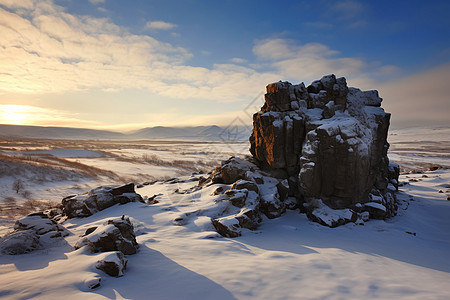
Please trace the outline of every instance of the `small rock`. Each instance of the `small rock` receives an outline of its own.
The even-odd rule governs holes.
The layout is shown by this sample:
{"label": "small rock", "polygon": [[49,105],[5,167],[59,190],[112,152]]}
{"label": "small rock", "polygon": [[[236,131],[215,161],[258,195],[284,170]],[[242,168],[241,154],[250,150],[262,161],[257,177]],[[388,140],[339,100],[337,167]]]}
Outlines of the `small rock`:
{"label": "small rock", "polygon": [[365,210],[369,212],[371,218],[376,219],[384,219],[388,216],[386,207],[382,204],[375,202],[369,202],[364,205]]}
{"label": "small rock", "polygon": [[96,275],[93,276],[88,278],[84,281],[84,284],[90,289],[94,289],[100,286],[101,284],[102,278],[100,276]]}
{"label": "small rock", "polygon": [[233,216],[229,216],[213,220],[213,224],[215,228],[218,233],[225,237],[233,238],[236,237],[241,236],[241,231],[239,223],[239,221],[232,215]]}
{"label": "small rock", "polygon": [[114,277],[120,277],[124,275],[124,272],[126,268],[127,262],[127,261],[124,257],[123,253],[118,251],[114,251],[116,252],[110,252],[96,263],[96,268],[101,270],[105,272],[107,274]]}

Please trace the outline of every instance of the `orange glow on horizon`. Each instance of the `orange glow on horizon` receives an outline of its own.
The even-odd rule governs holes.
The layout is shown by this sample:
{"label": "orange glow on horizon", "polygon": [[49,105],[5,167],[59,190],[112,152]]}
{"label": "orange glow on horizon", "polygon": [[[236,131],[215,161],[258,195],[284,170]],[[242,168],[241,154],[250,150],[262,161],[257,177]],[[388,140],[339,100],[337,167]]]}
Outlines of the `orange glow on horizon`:
{"label": "orange glow on horizon", "polygon": [[33,112],[33,107],[29,106],[21,105],[0,105],[0,123],[2,124],[19,125],[23,125],[29,123],[32,118]]}

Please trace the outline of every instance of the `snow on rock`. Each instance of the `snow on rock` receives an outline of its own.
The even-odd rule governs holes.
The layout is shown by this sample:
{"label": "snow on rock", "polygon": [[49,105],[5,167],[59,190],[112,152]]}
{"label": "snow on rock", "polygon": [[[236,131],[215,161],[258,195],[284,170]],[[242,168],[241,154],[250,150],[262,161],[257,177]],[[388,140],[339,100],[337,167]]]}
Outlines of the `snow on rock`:
{"label": "snow on rock", "polygon": [[141,196],[135,192],[133,183],[122,186],[102,186],[85,193],[78,195],[74,195],[66,197],[62,200],[63,210],[64,214],[69,218],[90,216],[95,213],[116,204],[125,204],[125,203],[138,201],[143,202],[143,200]]}
{"label": "snow on rock", "polygon": [[118,218],[110,219],[99,226],[87,228],[84,236],[79,239],[75,245],[75,248],[78,249],[86,245],[90,251],[96,253],[96,252],[119,251],[127,255],[137,253],[138,245],[136,241],[136,237],[134,232],[133,225],[128,216],[123,216]]}
{"label": "snow on rock", "polygon": [[15,222],[14,229],[19,231],[26,230],[30,229],[34,231],[39,235],[43,235],[47,233],[52,232],[52,236],[56,237],[59,236],[67,236],[68,234],[67,230],[61,225],[51,219],[49,219],[47,215],[41,212],[42,213],[33,213],[20,219]]}
{"label": "snow on rock", "polygon": [[[387,139],[390,115],[381,108],[381,99],[376,90],[362,91],[356,88],[348,88],[345,78],[337,78],[332,74],[315,81],[305,89],[305,84],[293,85],[288,82],[277,82],[266,86],[265,102],[260,111],[253,115],[253,130],[250,140],[251,146],[250,151],[253,156],[255,165],[275,178],[288,180],[288,196],[295,197],[301,202],[307,203],[319,199],[327,206],[333,209],[355,209],[355,205],[371,202],[370,194],[377,195],[386,209],[385,218],[395,215],[397,207],[395,203],[395,193],[398,188],[399,165],[390,164],[387,154],[389,146]],[[306,107],[299,109],[300,101],[306,102]],[[268,196],[263,192],[260,198],[265,200]]]}
{"label": "snow on rock", "polygon": [[123,276],[127,265],[127,261],[124,257],[123,253],[119,251],[112,252],[107,252],[102,255],[103,257],[96,263],[95,267],[103,271],[107,274],[114,277],[119,277]]}
{"label": "snow on rock", "polygon": [[11,255],[28,253],[38,249],[42,249],[57,243],[62,238],[69,235],[69,233],[63,226],[48,218],[48,216],[42,212],[38,213],[33,213],[16,221],[14,225],[14,231],[0,239],[0,252],[2,253]]}
{"label": "snow on rock", "polygon": [[314,199],[314,201],[310,201],[307,205],[311,207],[307,210],[308,212],[308,217],[312,220],[317,222],[323,225],[333,228],[351,222],[355,222],[357,219],[357,214],[349,209],[333,209],[324,204],[321,199]]}
{"label": "snow on rock", "polygon": [[94,289],[100,287],[102,279],[99,275],[94,275],[85,279],[84,284],[90,289]]}
{"label": "snow on rock", "polygon": [[42,248],[42,244],[40,243],[39,236],[34,230],[26,230],[22,231],[17,231],[7,235],[0,239],[0,253],[10,255],[25,254],[34,251],[34,250]]}

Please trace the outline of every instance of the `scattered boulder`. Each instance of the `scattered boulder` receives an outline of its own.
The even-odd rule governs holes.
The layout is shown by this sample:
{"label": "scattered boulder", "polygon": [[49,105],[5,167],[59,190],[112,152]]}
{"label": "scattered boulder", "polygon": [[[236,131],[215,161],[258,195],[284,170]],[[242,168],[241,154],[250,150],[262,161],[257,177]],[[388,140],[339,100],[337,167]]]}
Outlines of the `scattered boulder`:
{"label": "scattered boulder", "polygon": [[[67,236],[69,233],[62,225],[51,219],[43,212],[30,214],[16,221],[14,225],[14,231],[0,239],[0,251],[1,253],[13,255],[18,254],[23,254],[31,252],[35,250],[44,248],[44,246],[48,244],[56,238],[61,238]],[[46,237],[43,239],[40,237]]]}
{"label": "scattered boulder", "polygon": [[218,233],[225,237],[233,238],[236,237],[241,236],[241,227],[239,223],[239,220],[235,218],[236,217],[232,215],[224,217],[213,220],[213,224]]}
{"label": "scattered boulder", "polygon": [[20,219],[15,222],[14,228],[16,231],[31,230],[35,231],[39,235],[43,235],[53,231],[52,237],[57,237],[66,236],[69,234],[65,228],[60,224],[51,219],[49,219],[47,215],[42,212],[37,213],[33,213]]}
{"label": "scattered boulder", "polygon": [[249,161],[241,158],[236,157],[232,157],[227,160],[222,162],[220,166],[215,169],[207,182],[210,183],[218,183],[231,184],[235,182],[240,179],[244,178],[247,171],[253,171],[259,168],[256,165]]}
{"label": "scattered boulder", "polygon": [[108,220],[103,225],[96,227],[88,228],[84,236],[76,242],[75,248],[78,249],[84,246],[88,247],[90,251],[95,252],[119,251],[126,255],[135,254],[138,248],[132,223],[130,221],[129,217],[121,216],[123,217]]}
{"label": "scattered boulder", "polygon": [[124,257],[123,253],[119,251],[113,251],[115,252],[111,252],[105,253],[106,255],[96,263],[95,267],[103,271],[107,274],[114,277],[120,277],[124,275],[124,272],[126,268],[127,262],[127,261]]}
{"label": "scattered boulder", "polygon": [[33,230],[29,229],[30,230],[16,231],[7,235],[0,239],[0,252],[4,254],[11,255],[25,254],[41,248],[42,248],[42,244],[41,244],[39,235]]}
{"label": "scattered boulder", "polygon": [[84,284],[90,289],[94,289],[100,286],[101,284],[102,278],[100,276],[96,275],[93,276],[88,278],[84,281]]}
{"label": "scattered boulder", "polygon": [[124,204],[130,202],[144,202],[143,198],[135,192],[133,183],[122,186],[102,186],[94,189],[86,193],[78,195],[74,195],[66,197],[62,200],[63,211],[66,216],[70,218],[91,216],[93,214],[104,209],[112,206],[116,204]]}

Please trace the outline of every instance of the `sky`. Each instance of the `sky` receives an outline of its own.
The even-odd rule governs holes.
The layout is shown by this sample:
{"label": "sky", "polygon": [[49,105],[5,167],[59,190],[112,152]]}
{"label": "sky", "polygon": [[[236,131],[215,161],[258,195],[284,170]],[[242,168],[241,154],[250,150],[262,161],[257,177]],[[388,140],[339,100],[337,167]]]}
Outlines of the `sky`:
{"label": "sky", "polygon": [[392,113],[391,128],[449,126],[450,99],[447,87],[450,76],[450,1],[383,0],[373,1],[351,0],[279,1],[229,0],[133,0],[0,0],[0,124],[78,127],[124,131],[154,126],[239,125],[252,123],[251,116],[264,102],[263,93],[267,84],[281,80],[297,84],[303,81],[307,85],[327,74],[346,77],[349,85],[365,90],[376,89],[384,100],[382,104],[386,111]]}

